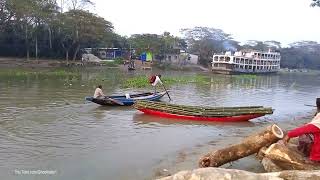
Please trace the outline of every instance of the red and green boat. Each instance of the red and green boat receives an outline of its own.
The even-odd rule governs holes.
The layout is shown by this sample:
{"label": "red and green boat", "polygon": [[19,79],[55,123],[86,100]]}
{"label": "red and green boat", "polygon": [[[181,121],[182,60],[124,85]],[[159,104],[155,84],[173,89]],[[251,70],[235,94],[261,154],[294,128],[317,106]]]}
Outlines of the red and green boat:
{"label": "red and green boat", "polygon": [[161,102],[149,101],[135,101],[134,107],[140,111],[146,114],[153,115],[166,118],[171,118],[188,120],[203,121],[210,121],[231,122],[235,122],[246,121],[263,116],[267,114],[273,114],[273,109],[268,107],[258,106],[249,106],[227,107],[214,107],[192,106],[180,105]]}

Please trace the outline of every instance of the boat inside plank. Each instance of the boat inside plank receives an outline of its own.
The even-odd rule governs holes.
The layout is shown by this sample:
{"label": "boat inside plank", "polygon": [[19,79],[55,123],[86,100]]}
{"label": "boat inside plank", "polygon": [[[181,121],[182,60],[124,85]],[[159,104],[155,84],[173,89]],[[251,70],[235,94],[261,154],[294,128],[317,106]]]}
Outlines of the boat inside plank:
{"label": "boat inside plank", "polygon": [[135,103],[134,107],[139,110],[145,113],[160,116],[167,117],[188,119],[199,120],[205,120],[222,121],[226,120],[231,121],[235,120],[239,121],[243,121],[251,119],[273,113],[273,109],[269,107],[257,106],[247,106],[225,107],[210,107],[192,106],[172,104],[162,102],[140,101],[140,100]]}

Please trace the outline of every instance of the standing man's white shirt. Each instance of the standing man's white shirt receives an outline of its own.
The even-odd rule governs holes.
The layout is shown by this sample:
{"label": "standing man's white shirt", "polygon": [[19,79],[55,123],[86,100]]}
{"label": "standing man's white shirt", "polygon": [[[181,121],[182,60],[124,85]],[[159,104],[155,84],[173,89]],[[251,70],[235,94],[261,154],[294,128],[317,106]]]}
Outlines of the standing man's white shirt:
{"label": "standing man's white shirt", "polygon": [[158,83],[163,84],[159,77],[157,75],[156,78],[154,82],[153,81],[152,86],[156,86]]}
{"label": "standing man's white shirt", "polygon": [[105,96],[101,89],[100,88],[96,88],[94,95],[94,98],[103,97]]}

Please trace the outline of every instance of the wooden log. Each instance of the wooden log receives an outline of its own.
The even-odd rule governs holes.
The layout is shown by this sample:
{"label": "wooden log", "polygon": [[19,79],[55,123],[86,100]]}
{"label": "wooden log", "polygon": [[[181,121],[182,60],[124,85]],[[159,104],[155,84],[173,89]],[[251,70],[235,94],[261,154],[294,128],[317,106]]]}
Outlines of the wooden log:
{"label": "wooden log", "polygon": [[265,150],[265,158],[269,159],[271,161],[265,160],[265,162],[261,164],[264,166],[265,170],[270,172],[274,170],[274,165],[283,170],[320,170],[320,163],[313,162],[311,161],[301,153],[294,148],[292,147],[286,146],[282,143],[277,143],[273,144]]}
{"label": "wooden log", "polygon": [[211,152],[199,159],[199,167],[218,167],[226,163],[231,162],[258,152],[262,147],[268,146],[276,142],[280,139],[283,138],[283,132],[276,124],[269,126],[266,129],[259,133],[248,137],[243,140],[242,143],[238,144],[222,149]]}
{"label": "wooden log", "polygon": [[267,172],[276,172],[283,171],[283,169],[275,164],[272,160],[266,157],[264,157],[261,161],[261,163],[266,171]]}
{"label": "wooden log", "polygon": [[162,178],[157,180],[216,180],[214,179],[223,180],[320,180],[320,171],[303,171],[295,170],[278,172],[270,173],[255,173],[242,170],[231,169],[215,168],[202,168],[189,171],[181,171],[171,176]]}

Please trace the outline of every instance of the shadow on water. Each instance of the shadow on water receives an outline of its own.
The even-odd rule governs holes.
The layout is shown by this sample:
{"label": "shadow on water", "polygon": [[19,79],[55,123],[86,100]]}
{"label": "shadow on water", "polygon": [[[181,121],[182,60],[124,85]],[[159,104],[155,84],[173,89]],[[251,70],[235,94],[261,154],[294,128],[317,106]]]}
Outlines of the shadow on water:
{"label": "shadow on water", "polygon": [[97,106],[92,108],[89,113],[93,113],[91,114],[97,119],[101,120],[105,119],[111,114],[116,114],[120,116],[127,116],[130,111],[134,111],[133,107],[129,106],[103,106],[97,105],[93,103],[90,103],[86,105],[93,106]]}
{"label": "shadow on water", "polygon": [[133,120],[137,125],[150,124],[158,123],[162,125],[193,125],[212,126],[226,126],[245,127],[251,127],[255,126],[255,123],[249,121],[243,122],[216,122],[202,121],[198,121],[186,120],[174,118],[164,118],[150,115],[138,113],[135,113],[133,116]]}

